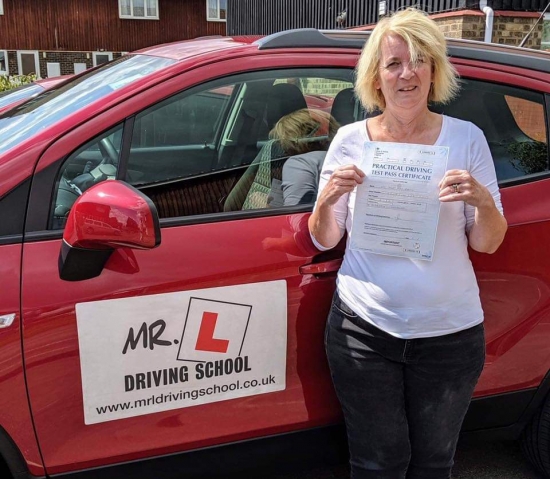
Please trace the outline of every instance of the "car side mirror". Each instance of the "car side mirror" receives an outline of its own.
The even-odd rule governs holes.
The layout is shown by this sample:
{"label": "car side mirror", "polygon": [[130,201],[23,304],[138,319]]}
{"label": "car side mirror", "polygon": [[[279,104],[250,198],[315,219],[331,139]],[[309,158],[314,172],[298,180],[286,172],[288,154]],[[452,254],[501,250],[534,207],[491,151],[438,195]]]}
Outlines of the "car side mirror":
{"label": "car side mirror", "polygon": [[69,281],[78,281],[92,278],[100,275],[109,257],[116,248],[151,249],[160,245],[161,239],[159,220],[156,208],[151,200],[138,190],[124,182],[116,180],[108,180],[92,186],[79,197],[71,208],[64,231],[59,260],[59,272],[61,279]]}

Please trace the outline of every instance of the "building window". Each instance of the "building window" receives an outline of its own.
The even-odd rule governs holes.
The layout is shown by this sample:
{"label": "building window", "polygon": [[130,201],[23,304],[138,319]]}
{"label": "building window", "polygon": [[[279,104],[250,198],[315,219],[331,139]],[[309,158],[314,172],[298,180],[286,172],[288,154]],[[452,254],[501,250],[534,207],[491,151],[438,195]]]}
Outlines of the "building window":
{"label": "building window", "polygon": [[227,0],[207,0],[207,21],[218,21],[225,22],[226,20],[227,4]]}
{"label": "building window", "polygon": [[106,63],[112,60],[113,60],[113,53],[111,52],[92,52],[93,61],[93,65],[94,67],[101,64]]}
{"label": "building window", "polygon": [[39,60],[39,51],[17,51],[18,71],[18,75],[34,75],[38,78],[41,78]]}
{"label": "building window", "polygon": [[119,17],[125,19],[150,19],[157,20],[159,19],[158,4],[158,0],[119,0]]}
{"label": "building window", "polygon": [[9,71],[8,62],[8,56],[7,51],[3,50],[0,50],[0,75],[8,75]]}
{"label": "building window", "polygon": [[83,72],[87,69],[87,65],[86,63],[78,62],[76,64],[75,62],[73,67],[74,71],[74,74],[79,74]]}
{"label": "building window", "polygon": [[543,24],[543,28],[541,42],[541,50],[548,51],[550,51],[550,16],[549,12],[544,14]]}
{"label": "building window", "polygon": [[3,0],[0,0],[0,15],[3,15],[4,14],[3,7]]}

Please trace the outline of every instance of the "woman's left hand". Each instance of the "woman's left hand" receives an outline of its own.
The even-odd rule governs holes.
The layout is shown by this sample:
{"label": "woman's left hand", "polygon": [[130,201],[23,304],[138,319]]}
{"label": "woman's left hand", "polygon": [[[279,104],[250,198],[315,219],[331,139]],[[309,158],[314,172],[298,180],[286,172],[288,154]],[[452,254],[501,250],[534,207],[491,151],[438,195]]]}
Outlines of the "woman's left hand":
{"label": "woman's left hand", "polygon": [[491,253],[495,252],[503,240],[507,227],[507,223],[504,217],[497,208],[490,192],[485,186],[477,182],[475,178],[466,170],[453,169],[447,171],[439,184],[440,189],[439,198],[441,202],[463,201],[475,208],[475,215],[474,222],[469,231],[468,236],[469,245],[475,250],[479,252]]}
{"label": "woman's left hand", "polygon": [[452,169],[447,171],[439,184],[440,189],[439,198],[441,202],[463,201],[472,206],[478,208],[486,206],[494,205],[494,201],[488,189],[477,181],[467,170]]}

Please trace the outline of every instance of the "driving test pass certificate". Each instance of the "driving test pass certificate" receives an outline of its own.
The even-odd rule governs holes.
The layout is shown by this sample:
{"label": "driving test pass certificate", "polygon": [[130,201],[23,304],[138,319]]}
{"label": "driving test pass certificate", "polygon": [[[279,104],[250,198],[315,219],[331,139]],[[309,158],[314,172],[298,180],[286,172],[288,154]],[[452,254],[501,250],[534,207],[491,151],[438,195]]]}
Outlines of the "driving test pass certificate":
{"label": "driving test pass certificate", "polygon": [[363,183],[357,186],[353,219],[349,247],[374,253],[432,261],[440,208],[438,184],[445,174],[449,148],[444,146],[434,146],[381,142],[365,142],[361,167],[366,175]]}

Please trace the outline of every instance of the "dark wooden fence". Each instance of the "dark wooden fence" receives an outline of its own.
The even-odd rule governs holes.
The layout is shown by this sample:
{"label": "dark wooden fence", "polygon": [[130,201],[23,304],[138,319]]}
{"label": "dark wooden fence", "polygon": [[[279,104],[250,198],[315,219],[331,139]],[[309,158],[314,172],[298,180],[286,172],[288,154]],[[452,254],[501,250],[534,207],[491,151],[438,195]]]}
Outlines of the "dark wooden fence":
{"label": "dark wooden fence", "polygon": [[544,10],[547,5],[549,0],[493,0],[489,3],[493,9],[498,10],[504,10],[540,12]]}
{"label": "dark wooden fence", "polygon": [[0,49],[11,50],[64,50],[95,51],[101,49],[108,51],[130,51],[156,44],[208,35],[226,34],[226,22],[206,22],[206,0],[158,0],[160,20],[137,20],[119,19],[118,0],[3,0],[4,14],[0,16]]}
{"label": "dark wooden fence", "polygon": [[[287,29],[298,28],[310,28],[331,29],[373,24],[378,22],[381,0],[229,0],[227,16],[227,35],[267,34]],[[479,0],[385,0],[386,11],[390,12],[410,6],[416,6],[430,13],[437,13],[465,9],[479,9]],[[496,10],[542,11],[550,0],[489,0],[487,4]]]}

